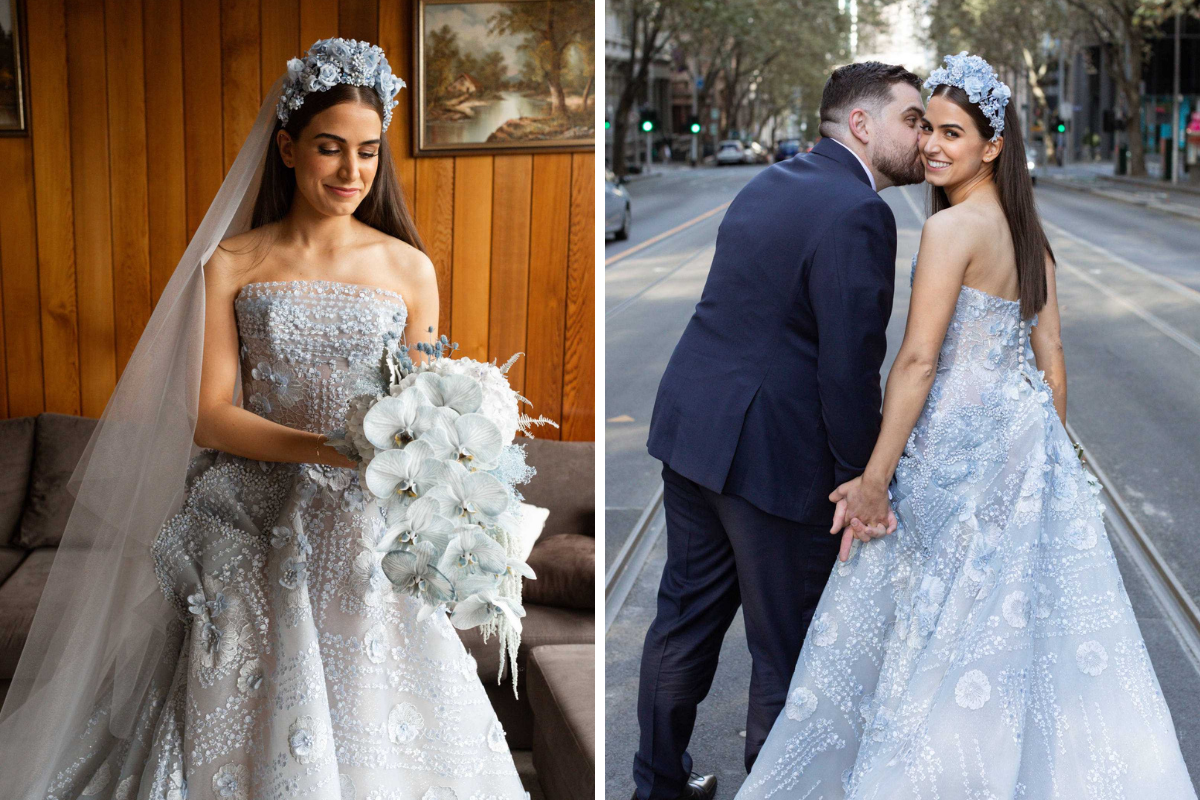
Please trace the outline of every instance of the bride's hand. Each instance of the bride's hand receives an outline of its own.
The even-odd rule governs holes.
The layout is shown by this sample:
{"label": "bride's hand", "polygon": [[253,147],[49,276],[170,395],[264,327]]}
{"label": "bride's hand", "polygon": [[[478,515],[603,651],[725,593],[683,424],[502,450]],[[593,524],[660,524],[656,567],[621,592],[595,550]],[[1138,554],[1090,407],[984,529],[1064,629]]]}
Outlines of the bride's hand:
{"label": "bride's hand", "polygon": [[839,486],[828,498],[837,505],[830,533],[842,532],[842,540],[838,559],[843,562],[848,560],[853,538],[865,542],[893,533],[898,523],[888,501],[886,486],[881,491],[876,487],[864,483],[861,476]]}

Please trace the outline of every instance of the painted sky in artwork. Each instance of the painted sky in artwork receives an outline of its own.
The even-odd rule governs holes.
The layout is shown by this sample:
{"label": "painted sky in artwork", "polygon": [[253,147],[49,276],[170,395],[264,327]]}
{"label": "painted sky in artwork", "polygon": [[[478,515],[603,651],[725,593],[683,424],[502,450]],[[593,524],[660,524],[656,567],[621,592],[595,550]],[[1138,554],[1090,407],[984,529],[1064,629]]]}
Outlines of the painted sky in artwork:
{"label": "painted sky in artwork", "polygon": [[460,49],[468,49],[471,45],[484,46],[489,50],[498,50],[503,54],[510,75],[517,73],[523,60],[517,49],[525,40],[525,35],[512,35],[494,36],[488,32],[488,19],[504,8],[503,4],[491,3],[441,4],[425,4],[426,21],[424,26],[427,32],[447,25],[459,35]]}

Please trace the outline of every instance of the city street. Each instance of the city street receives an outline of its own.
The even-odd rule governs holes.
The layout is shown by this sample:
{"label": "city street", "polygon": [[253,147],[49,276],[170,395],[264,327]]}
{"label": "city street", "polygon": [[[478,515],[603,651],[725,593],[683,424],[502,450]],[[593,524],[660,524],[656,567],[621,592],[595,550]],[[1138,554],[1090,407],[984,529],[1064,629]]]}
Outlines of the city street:
{"label": "city street", "polygon": [[[1057,276],[1069,386],[1067,420],[1129,522],[1109,514],[1110,538],[1177,728],[1183,752],[1193,776],[1200,776],[1200,717],[1183,709],[1200,707],[1200,666],[1160,588],[1163,574],[1175,576],[1180,594],[1200,601],[1200,550],[1193,543],[1200,507],[1196,475],[1200,462],[1200,257],[1200,221],[1103,194],[1040,181],[1035,193],[1059,265]],[[608,586],[611,617],[606,620],[606,796],[627,799],[633,789],[629,769],[638,734],[635,713],[641,639],[654,614],[655,592],[665,553],[659,497],[659,464],[645,453],[645,441],[658,380],[702,290],[724,209],[739,189],[764,167],[673,169],[629,184],[634,222],[630,240],[606,245],[606,570],[621,566],[623,579]],[[750,668],[740,616],[728,633],[713,691],[700,709],[691,751],[697,771],[719,775],[718,798],[732,798],[744,775],[742,760],[745,701]],[[889,364],[901,341],[907,308],[909,264],[924,220],[924,185],[884,190],[898,226],[896,301],[888,332]],[[1157,573],[1132,543],[1135,531],[1147,538],[1161,565]],[[1181,205],[1196,205],[1196,198],[1181,198]]]}

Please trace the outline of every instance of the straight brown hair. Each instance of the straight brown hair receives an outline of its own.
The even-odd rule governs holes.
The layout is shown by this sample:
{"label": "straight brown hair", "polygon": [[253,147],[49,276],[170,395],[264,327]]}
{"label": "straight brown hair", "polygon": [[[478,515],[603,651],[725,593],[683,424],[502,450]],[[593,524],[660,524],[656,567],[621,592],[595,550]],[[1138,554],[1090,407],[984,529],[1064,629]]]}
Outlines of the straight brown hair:
{"label": "straight brown hair", "polygon": [[[1020,313],[1023,319],[1029,319],[1043,308],[1047,300],[1046,257],[1057,264],[1037,213],[1021,130],[1021,122],[1012,102],[1008,102],[1004,114],[1003,145],[1001,153],[992,163],[993,177],[1013,241],[1020,299]],[[971,103],[965,91],[959,87],[941,84],[936,87],[931,96],[940,96],[954,103],[969,114],[983,139],[990,139],[996,132],[977,104]],[[951,206],[948,196],[943,188],[931,185],[930,214]]]}

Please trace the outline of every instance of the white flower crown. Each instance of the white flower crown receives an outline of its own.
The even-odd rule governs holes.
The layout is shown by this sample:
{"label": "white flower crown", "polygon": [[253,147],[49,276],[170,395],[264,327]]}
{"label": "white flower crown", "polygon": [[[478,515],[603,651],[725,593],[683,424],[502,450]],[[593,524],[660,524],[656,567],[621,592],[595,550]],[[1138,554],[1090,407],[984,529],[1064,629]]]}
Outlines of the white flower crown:
{"label": "white flower crown", "polygon": [[393,98],[406,83],[392,73],[383,50],[378,46],[352,39],[331,38],[319,40],[312,45],[303,59],[293,58],[287,62],[288,76],[276,108],[276,116],[286,125],[291,111],[299,108],[309,93],[327,90],[341,83],[373,87],[381,98],[384,111],[382,128],[385,132],[392,118],[392,108],[399,104]]}
{"label": "white flower crown", "polygon": [[1004,112],[1011,94],[1010,88],[1002,82],[988,62],[976,55],[968,55],[965,50],[956,55],[944,57],[945,67],[934,70],[924,84],[926,89],[933,89],[940,85],[956,86],[966,92],[970,101],[978,106],[988,119],[994,132],[990,141],[994,141],[1002,135],[1004,128]]}

